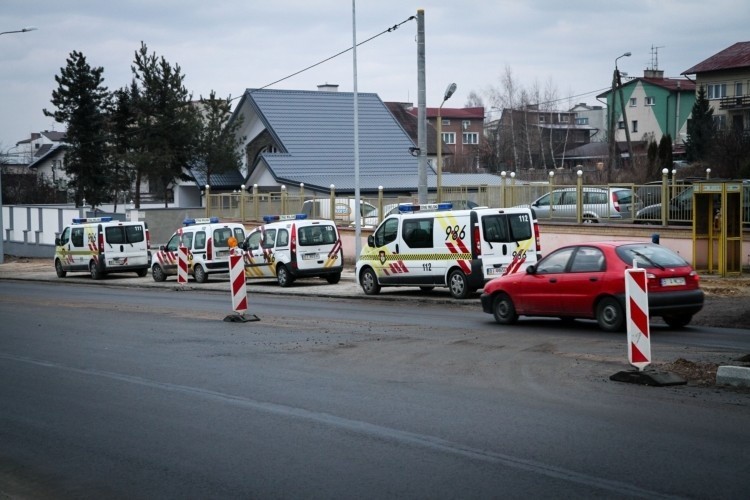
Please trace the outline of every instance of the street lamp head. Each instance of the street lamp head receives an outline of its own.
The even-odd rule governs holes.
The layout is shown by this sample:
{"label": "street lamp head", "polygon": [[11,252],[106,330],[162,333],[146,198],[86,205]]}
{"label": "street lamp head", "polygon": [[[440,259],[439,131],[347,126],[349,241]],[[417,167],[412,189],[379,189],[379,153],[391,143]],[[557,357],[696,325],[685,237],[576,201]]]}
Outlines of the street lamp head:
{"label": "street lamp head", "polygon": [[21,29],[21,32],[26,32],[38,30],[38,28],[34,26],[30,26]]}
{"label": "street lamp head", "polygon": [[623,54],[623,57],[630,57],[632,55],[631,52],[627,52]]}
{"label": "street lamp head", "polygon": [[445,101],[449,99],[455,92],[457,88],[457,87],[456,83],[451,83],[446,89],[444,94],[444,98],[443,101]]}

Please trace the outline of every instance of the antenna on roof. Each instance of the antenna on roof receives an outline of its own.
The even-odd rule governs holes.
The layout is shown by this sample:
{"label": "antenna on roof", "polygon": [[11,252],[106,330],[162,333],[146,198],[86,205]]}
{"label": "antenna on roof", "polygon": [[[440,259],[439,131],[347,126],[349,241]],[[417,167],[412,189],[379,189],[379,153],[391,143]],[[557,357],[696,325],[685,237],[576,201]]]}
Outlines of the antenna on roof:
{"label": "antenna on roof", "polygon": [[653,70],[657,70],[659,69],[658,58],[658,49],[661,48],[665,48],[665,46],[653,46],[652,44],[651,49],[651,66],[649,69]]}

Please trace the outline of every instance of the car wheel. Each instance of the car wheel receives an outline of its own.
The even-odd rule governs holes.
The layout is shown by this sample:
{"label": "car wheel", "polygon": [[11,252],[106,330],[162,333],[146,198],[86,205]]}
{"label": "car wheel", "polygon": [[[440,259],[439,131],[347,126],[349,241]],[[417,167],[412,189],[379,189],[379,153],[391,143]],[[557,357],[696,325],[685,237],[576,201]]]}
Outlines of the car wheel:
{"label": "car wheel", "polygon": [[511,298],[506,293],[498,293],[493,300],[493,314],[497,323],[506,325],[513,324],[517,321],[518,316]]}
{"label": "car wheel", "polygon": [[596,309],[596,319],[599,326],[602,330],[610,332],[623,331],[625,321],[623,309],[619,302],[614,297],[605,297],[598,302]]}
{"label": "car wheel", "polygon": [[334,273],[336,274],[331,274],[326,276],[326,279],[329,284],[338,284],[341,278],[341,273]]}
{"label": "car wheel", "polygon": [[420,290],[424,292],[431,292],[434,288],[434,286],[419,286]]}
{"label": "car wheel", "polygon": [[449,289],[452,296],[457,299],[463,299],[467,297],[470,290],[469,290],[465,274],[459,270],[454,270],[449,274],[448,283]]}
{"label": "car wheel", "polygon": [[55,261],[55,269],[57,277],[62,278],[66,277],[67,273],[63,268],[61,261],[59,259]]}
{"label": "car wheel", "polygon": [[670,327],[675,329],[684,327],[690,323],[692,319],[692,315],[687,315],[683,316],[666,316],[662,318]]}
{"label": "car wheel", "polygon": [[95,261],[91,260],[89,264],[89,269],[90,275],[93,280],[97,280],[101,278],[102,276]]}
{"label": "car wheel", "polygon": [[294,282],[294,278],[291,275],[288,269],[283,265],[277,265],[276,270],[276,275],[278,284],[282,287],[288,287]]}
{"label": "car wheel", "polygon": [[155,264],[152,268],[152,277],[155,282],[164,282],[166,279],[166,274],[159,264]]}
{"label": "car wheel", "polygon": [[193,273],[196,283],[204,283],[208,281],[208,275],[205,270],[200,264],[196,264],[193,269]]}
{"label": "car wheel", "polygon": [[145,277],[148,273],[148,269],[140,269],[142,270],[138,270],[136,273],[138,277]]}
{"label": "car wheel", "polygon": [[582,222],[585,224],[591,224],[598,223],[598,219],[597,219],[593,217],[583,217]]}
{"label": "car wheel", "polygon": [[379,293],[381,288],[378,282],[377,277],[375,273],[372,268],[365,268],[362,272],[360,278],[360,283],[362,288],[366,295],[375,295]]}

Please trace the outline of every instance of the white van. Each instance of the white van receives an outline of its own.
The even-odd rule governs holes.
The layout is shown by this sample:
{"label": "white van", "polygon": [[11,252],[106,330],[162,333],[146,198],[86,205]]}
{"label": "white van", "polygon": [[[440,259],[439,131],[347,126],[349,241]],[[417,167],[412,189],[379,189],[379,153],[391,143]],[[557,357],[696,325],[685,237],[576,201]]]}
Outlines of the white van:
{"label": "white van", "polygon": [[[354,216],[355,211],[355,198],[336,198],[334,203],[334,217],[331,217],[331,206],[330,199],[320,198],[319,199],[307,200],[303,203],[302,212],[309,218],[329,219],[333,220],[337,223],[347,225],[353,225],[357,222]],[[370,203],[360,200],[360,212],[361,216],[360,223],[363,226],[375,226],[378,222],[378,208]]]}
{"label": "white van", "polygon": [[145,222],[113,221],[111,217],[99,217],[97,218],[75,218],[55,240],[55,248],[54,263],[57,276],[62,278],[72,271],[87,271],[93,279],[100,279],[109,273],[134,272],[140,277],[147,276],[150,260],[150,246],[147,226]]}
{"label": "white van", "polygon": [[155,282],[165,282],[167,275],[177,275],[178,249],[183,244],[188,250],[188,273],[193,276],[197,283],[203,283],[208,281],[209,274],[229,272],[229,264],[230,238],[234,237],[238,243],[245,239],[245,228],[243,224],[237,223],[220,222],[217,217],[193,219],[188,218],[183,221],[184,226],[175,231],[166,245],[162,245],[154,255],[151,266],[152,276]]}
{"label": "white van", "polygon": [[363,248],[356,264],[356,278],[367,295],[377,294],[382,286],[417,286],[424,290],[430,290],[437,286],[448,287],[453,298],[463,298],[484,286],[485,282],[497,276],[518,272],[541,258],[538,226],[534,212],[531,208],[478,208],[454,211],[450,203],[427,205],[403,205],[403,213],[389,215],[368,238],[367,246]]}
{"label": "white van", "polygon": [[265,216],[263,225],[250,232],[240,247],[244,250],[245,272],[247,278],[261,278],[276,277],[278,284],[283,287],[290,286],[298,277],[323,277],[331,284],[339,283],[343,267],[343,256],[342,243],[335,223],[330,220],[307,219],[305,214]]}

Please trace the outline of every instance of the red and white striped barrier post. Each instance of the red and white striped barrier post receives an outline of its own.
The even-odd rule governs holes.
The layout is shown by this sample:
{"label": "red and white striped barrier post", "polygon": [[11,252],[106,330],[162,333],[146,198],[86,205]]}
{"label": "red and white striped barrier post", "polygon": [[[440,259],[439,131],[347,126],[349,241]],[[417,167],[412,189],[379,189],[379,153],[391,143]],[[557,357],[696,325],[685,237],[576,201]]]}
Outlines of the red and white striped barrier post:
{"label": "red and white striped barrier post", "polygon": [[188,249],[183,245],[178,246],[177,278],[178,284],[182,285],[187,284],[188,280]]}
{"label": "red and white striped barrier post", "polygon": [[647,285],[647,274],[645,269],[634,268],[625,270],[625,291],[628,349],[628,359],[630,364],[643,371],[645,367],[651,363],[650,330]]}
{"label": "red and white striped barrier post", "polygon": [[253,321],[259,321],[258,317],[254,315],[248,316],[244,313],[248,310],[246,279],[244,263],[244,257],[241,250],[236,246],[237,242],[235,240],[230,242],[229,266],[230,276],[230,288],[232,296],[232,309],[236,314],[225,317],[224,321],[242,322]]}

